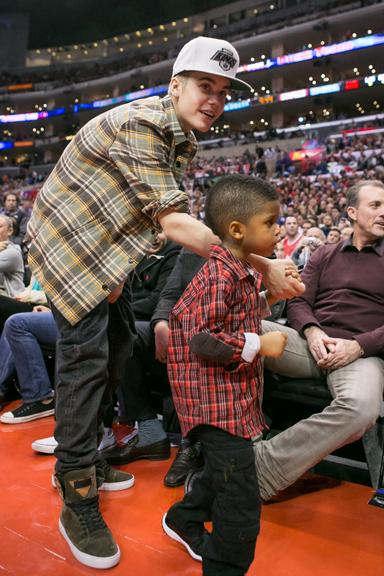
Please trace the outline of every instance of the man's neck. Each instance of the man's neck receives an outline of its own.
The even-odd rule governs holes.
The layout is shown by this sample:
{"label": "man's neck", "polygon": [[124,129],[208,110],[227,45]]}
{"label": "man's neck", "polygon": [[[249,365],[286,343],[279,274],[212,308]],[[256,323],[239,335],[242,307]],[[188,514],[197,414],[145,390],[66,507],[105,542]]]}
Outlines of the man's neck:
{"label": "man's neck", "polygon": [[352,240],[352,245],[356,247],[359,251],[363,249],[364,247],[373,245],[377,240],[377,238],[373,237],[368,237],[364,235],[363,235],[355,228],[353,233]]}

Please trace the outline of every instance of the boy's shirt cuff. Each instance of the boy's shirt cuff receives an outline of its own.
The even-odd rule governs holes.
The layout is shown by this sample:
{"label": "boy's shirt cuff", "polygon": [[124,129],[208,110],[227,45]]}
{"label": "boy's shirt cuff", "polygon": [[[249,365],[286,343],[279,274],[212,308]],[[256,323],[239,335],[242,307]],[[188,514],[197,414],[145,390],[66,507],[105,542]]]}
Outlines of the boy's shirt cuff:
{"label": "boy's shirt cuff", "polygon": [[245,343],[241,354],[241,358],[246,362],[251,363],[255,358],[259,351],[261,346],[260,343],[260,338],[258,334],[245,332],[244,335],[245,339]]}

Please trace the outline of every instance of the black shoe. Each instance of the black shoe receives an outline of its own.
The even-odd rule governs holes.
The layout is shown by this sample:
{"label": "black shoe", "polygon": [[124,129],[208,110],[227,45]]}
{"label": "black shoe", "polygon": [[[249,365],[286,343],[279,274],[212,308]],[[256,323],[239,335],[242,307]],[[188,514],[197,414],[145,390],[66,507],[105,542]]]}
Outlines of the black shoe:
{"label": "black shoe", "polygon": [[159,441],[145,446],[137,446],[138,437],[136,436],[126,444],[122,446],[114,446],[100,452],[102,458],[110,464],[114,465],[125,464],[139,459],[160,460],[167,460],[170,456],[170,444],[168,438]]}
{"label": "black shoe", "polygon": [[184,494],[187,494],[192,491],[192,487],[195,481],[202,476],[204,471],[204,467],[191,471],[187,476],[184,483]]}
{"label": "black shoe", "polygon": [[172,539],[180,543],[185,547],[192,558],[198,561],[202,562],[202,547],[205,530],[202,527],[201,533],[196,536],[192,536],[184,531],[177,527],[174,522],[167,518],[167,514],[164,514],[162,521],[162,526],[165,533]]}
{"label": "black shoe", "polygon": [[193,445],[185,447],[181,446],[178,451],[175,458],[164,479],[165,486],[171,487],[175,487],[183,485],[189,473],[202,467],[204,463],[200,448],[200,444],[197,443]]}
{"label": "black shoe", "polygon": [[28,422],[37,419],[49,416],[54,415],[54,399],[52,399],[27,403],[22,403],[19,407],[12,411],[3,413],[0,417],[0,422],[8,424],[14,424]]}

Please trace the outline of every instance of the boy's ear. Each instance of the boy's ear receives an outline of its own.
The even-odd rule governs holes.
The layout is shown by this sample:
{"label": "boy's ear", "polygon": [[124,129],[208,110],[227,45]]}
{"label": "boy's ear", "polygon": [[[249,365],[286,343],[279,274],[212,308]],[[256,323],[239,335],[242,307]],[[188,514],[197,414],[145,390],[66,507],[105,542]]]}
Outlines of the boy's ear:
{"label": "boy's ear", "polygon": [[244,224],[238,221],[234,220],[229,223],[228,230],[230,236],[236,240],[242,240],[244,236]]}

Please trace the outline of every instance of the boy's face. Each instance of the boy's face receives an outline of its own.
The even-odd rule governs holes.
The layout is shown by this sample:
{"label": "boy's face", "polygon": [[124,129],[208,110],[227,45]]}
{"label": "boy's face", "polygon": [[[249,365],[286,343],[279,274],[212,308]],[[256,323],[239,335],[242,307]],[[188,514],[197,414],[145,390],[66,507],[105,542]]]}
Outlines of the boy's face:
{"label": "boy's face", "polygon": [[279,226],[277,222],[280,210],[280,205],[278,201],[274,201],[265,203],[260,213],[254,215],[244,226],[243,231],[243,242],[242,244],[245,257],[250,253],[254,253],[263,256],[272,256],[279,238]]}
{"label": "boy's face", "polygon": [[230,81],[225,78],[212,74],[201,72],[189,72],[188,76],[182,77],[175,76],[171,81],[171,95],[175,106],[177,117],[184,132],[195,130],[202,132],[207,132],[223,112],[226,101],[226,97],[230,90]]}

